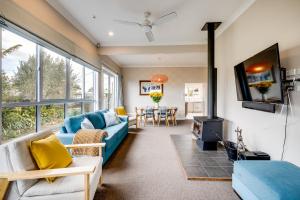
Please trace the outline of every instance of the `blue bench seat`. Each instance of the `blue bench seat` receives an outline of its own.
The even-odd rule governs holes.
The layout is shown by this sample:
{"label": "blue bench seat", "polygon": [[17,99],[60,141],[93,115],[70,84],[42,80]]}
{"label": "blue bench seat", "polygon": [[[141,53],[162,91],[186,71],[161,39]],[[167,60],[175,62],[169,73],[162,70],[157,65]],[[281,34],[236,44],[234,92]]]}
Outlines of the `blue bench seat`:
{"label": "blue bench seat", "polygon": [[288,162],[282,161],[249,161],[238,161],[234,163],[234,167],[232,179],[232,184],[233,188],[240,196],[244,200],[300,200],[300,168],[295,165]]}

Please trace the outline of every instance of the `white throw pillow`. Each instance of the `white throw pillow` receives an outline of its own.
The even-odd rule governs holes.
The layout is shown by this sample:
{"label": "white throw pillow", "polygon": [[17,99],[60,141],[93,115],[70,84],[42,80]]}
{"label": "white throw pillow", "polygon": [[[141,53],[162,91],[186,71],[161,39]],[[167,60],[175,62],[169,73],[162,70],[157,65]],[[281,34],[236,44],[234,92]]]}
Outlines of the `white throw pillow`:
{"label": "white throw pillow", "polygon": [[84,129],[95,129],[93,125],[90,121],[89,119],[85,118],[84,119],[81,123],[81,128]]}
{"label": "white throw pillow", "polygon": [[120,120],[116,113],[112,112],[105,112],[107,113],[103,113],[106,125],[106,127],[112,126],[120,123]]}

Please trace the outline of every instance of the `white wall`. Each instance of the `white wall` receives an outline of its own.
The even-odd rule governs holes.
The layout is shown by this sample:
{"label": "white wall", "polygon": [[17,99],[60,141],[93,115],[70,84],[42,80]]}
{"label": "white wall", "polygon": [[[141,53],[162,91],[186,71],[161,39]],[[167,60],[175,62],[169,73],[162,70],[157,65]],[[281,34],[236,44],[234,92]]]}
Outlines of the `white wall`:
{"label": "white wall", "polygon": [[[281,156],[284,133],[285,116],[278,111],[274,114],[242,108],[241,102],[237,102],[233,67],[240,62],[244,60],[277,42],[279,43],[282,66],[289,68],[300,68],[300,0],[258,0],[216,40],[216,66],[220,66],[218,73],[218,105],[219,115],[226,119],[225,135],[232,140],[236,140],[234,129],[239,125],[243,130],[243,134],[245,143],[250,150],[260,150],[269,153],[273,159],[280,159]],[[287,140],[284,159],[300,166],[300,130],[300,92],[293,92],[292,97],[294,116],[289,117],[287,133]]]}
{"label": "white wall", "polygon": [[167,75],[169,79],[167,83],[164,86],[164,95],[159,105],[166,106],[174,106],[178,107],[178,118],[184,118],[185,112],[185,98],[184,94],[185,90],[185,83],[207,83],[207,69],[198,67],[192,67],[175,68],[167,67],[165,68],[123,68],[122,71],[123,78],[124,98],[124,104],[129,112],[133,112],[135,107],[151,106],[155,104],[152,101],[149,96],[139,96],[139,80],[150,80],[151,76],[158,73]]}

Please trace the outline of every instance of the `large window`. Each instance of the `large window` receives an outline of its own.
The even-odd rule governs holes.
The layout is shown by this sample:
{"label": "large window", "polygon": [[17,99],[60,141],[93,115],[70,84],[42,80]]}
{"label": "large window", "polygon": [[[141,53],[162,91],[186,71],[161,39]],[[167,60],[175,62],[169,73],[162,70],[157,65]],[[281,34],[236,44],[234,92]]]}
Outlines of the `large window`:
{"label": "large window", "polygon": [[112,72],[110,72],[106,70],[104,70],[103,77],[103,106],[105,109],[109,109],[112,110],[116,107],[117,103],[117,75]]}
{"label": "large window", "polygon": [[47,48],[42,48],[41,53],[41,58],[42,80],[42,99],[65,99],[66,97],[66,78],[67,80],[66,73],[66,58],[52,51],[45,49]]}
{"label": "large window", "polygon": [[50,128],[56,125],[61,124],[64,120],[64,104],[50,104],[48,105],[42,105],[41,108],[41,125],[42,129],[45,129]]}
{"label": "large window", "polygon": [[71,104],[67,104],[67,116],[69,117],[81,114],[82,112],[82,108],[81,103],[69,103]]}
{"label": "large window", "polygon": [[86,68],[85,71],[85,98],[88,99],[93,99],[95,91],[94,89],[95,81],[95,74],[93,70]]}
{"label": "large window", "polygon": [[36,44],[17,35],[5,29],[2,29],[2,55],[3,53],[2,62],[2,69],[1,73],[2,79],[2,100],[4,103],[15,102],[30,102],[35,101],[36,93],[36,87],[35,89],[36,81]]}
{"label": "large window", "polygon": [[71,61],[70,74],[70,89],[71,99],[81,99],[83,96],[83,72],[84,66],[81,65],[75,62]]}
{"label": "large window", "polygon": [[77,115],[86,112],[90,112],[97,109],[98,72],[91,66],[82,61],[75,58],[35,37],[24,32],[20,33],[16,28],[9,27],[8,29],[0,26],[0,46],[2,50],[1,65],[0,64],[1,76],[0,112],[2,117],[1,126],[1,143],[17,137],[43,129],[49,129],[58,128],[63,122],[65,117]]}
{"label": "large window", "polygon": [[36,108],[33,106],[23,106],[25,107],[4,108],[2,110],[2,140],[4,141],[21,136],[28,133],[33,132],[35,131],[36,123]]}

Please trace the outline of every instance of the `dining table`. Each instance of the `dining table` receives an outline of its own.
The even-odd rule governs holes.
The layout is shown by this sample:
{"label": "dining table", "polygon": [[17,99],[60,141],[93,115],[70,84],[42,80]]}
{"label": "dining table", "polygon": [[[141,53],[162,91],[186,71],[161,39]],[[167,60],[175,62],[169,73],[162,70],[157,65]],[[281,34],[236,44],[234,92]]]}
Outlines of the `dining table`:
{"label": "dining table", "polygon": [[136,114],[137,118],[140,118],[141,122],[143,117],[144,117],[144,122],[145,124],[147,120],[145,114],[146,116],[146,110],[152,109],[154,114],[153,119],[154,117],[153,126],[155,122],[158,122],[159,114],[160,109],[165,109],[167,110],[168,120],[169,120],[170,118],[173,123],[173,125],[177,125],[176,114],[178,110],[178,108],[174,106],[147,106],[143,107],[136,107]]}

